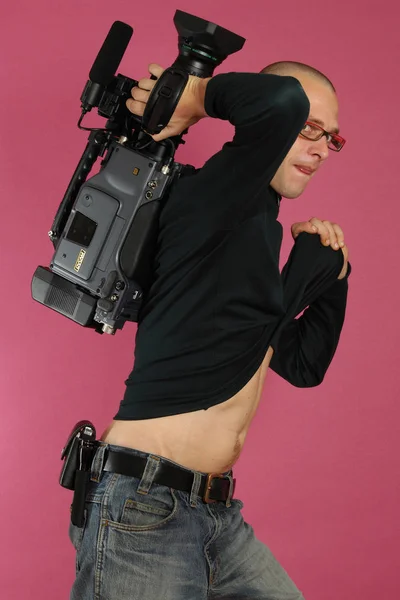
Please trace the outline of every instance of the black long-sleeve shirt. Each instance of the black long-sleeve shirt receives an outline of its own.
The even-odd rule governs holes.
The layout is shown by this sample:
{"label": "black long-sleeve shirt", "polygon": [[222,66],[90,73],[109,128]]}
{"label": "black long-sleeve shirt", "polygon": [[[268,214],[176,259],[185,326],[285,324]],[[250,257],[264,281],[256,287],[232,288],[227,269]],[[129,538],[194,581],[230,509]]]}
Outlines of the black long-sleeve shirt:
{"label": "black long-sleeve shirt", "polygon": [[[347,279],[336,280],[343,266],[343,254],[322,246],[318,236],[303,233],[297,238],[286,266],[281,275],[278,265],[282,236],[282,225],[277,221],[280,198],[269,183],[308,117],[309,101],[297,79],[267,74],[229,73],[215,76],[207,83],[204,108],[209,116],[229,120],[235,127],[235,137],[192,175],[180,179],[171,192],[160,213],[158,248],[154,267],[156,276],[140,315],[136,339],[134,368],[126,382],[126,391],[115,419],[146,419],[206,409],[231,397],[247,383],[260,366],[270,345],[275,349],[270,367],[295,386],[317,386],[322,380],[335,352],[343,324],[347,293]],[[301,318],[294,318],[308,306]]]}

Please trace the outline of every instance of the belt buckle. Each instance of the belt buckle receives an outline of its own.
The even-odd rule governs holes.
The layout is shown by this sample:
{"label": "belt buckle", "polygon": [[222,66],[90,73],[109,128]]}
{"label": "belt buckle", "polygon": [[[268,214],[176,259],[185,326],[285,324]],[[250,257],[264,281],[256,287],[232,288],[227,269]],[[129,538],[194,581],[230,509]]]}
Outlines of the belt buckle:
{"label": "belt buckle", "polygon": [[226,502],[226,506],[229,507],[231,506],[231,501],[234,491],[234,483],[233,479],[231,475],[226,476],[216,473],[212,473],[207,475],[206,487],[205,492],[203,497],[203,501],[208,504],[217,503],[219,500],[210,499],[210,494],[212,486],[212,480],[217,478],[220,479],[228,479],[230,483],[230,490]]}

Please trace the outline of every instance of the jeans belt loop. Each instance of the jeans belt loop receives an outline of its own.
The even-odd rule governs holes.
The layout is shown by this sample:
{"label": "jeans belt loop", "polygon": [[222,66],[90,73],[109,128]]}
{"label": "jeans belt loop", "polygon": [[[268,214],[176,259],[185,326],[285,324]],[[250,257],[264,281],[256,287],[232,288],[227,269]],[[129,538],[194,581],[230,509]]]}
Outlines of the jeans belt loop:
{"label": "jeans belt loop", "polygon": [[199,499],[199,489],[202,481],[202,477],[200,473],[198,472],[194,472],[194,475],[193,482],[190,494],[190,506],[194,508],[197,506],[197,503]]}
{"label": "jeans belt loop", "polygon": [[107,453],[109,445],[103,442],[100,442],[93,459],[91,467],[91,475],[90,480],[99,483],[101,479],[102,471],[107,457]]}
{"label": "jeans belt loop", "polygon": [[230,475],[229,475],[226,477],[230,480],[229,481],[230,484],[228,497],[226,501],[226,507],[230,507],[231,506],[231,502],[234,492],[234,481],[232,476]]}

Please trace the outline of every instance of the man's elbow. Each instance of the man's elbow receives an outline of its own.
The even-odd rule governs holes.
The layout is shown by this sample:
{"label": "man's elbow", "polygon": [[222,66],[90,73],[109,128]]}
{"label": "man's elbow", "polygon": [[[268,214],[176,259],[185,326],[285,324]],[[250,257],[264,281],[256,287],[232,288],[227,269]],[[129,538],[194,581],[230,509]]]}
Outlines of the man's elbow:
{"label": "man's elbow", "polygon": [[306,368],[300,368],[294,373],[288,375],[285,380],[295,387],[300,388],[311,388],[319,386],[323,382],[325,377],[326,371],[317,371],[313,369],[304,367]]}
{"label": "man's elbow", "polygon": [[310,388],[317,387],[322,384],[323,380],[324,380],[324,376],[320,377],[310,378],[308,377],[303,379],[295,383],[293,383],[294,386],[298,388]]}
{"label": "man's elbow", "polygon": [[310,107],[310,102],[305,92],[298,79],[291,76],[281,76],[283,81],[276,99],[276,108],[281,114],[283,116],[292,123],[292,126],[299,129],[303,126],[309,115]]}

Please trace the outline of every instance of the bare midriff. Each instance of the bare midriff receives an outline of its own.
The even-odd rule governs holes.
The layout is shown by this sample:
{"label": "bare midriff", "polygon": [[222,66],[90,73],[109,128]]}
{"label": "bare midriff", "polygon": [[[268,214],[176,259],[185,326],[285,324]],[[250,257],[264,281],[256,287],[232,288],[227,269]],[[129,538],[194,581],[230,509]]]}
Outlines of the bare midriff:
{"label": "bare midriff", "polygon": [[240,456],[249,428],[259,404],[268,367],[274,350],[270,347],[259,369],[244,387],[231,398],[208,409],[164,417],[141,420],[113,420],[103,433],[101,439],[107,443],[135,449],[167,458],[187,468],[206,473],[222,473],[231,469]]}

